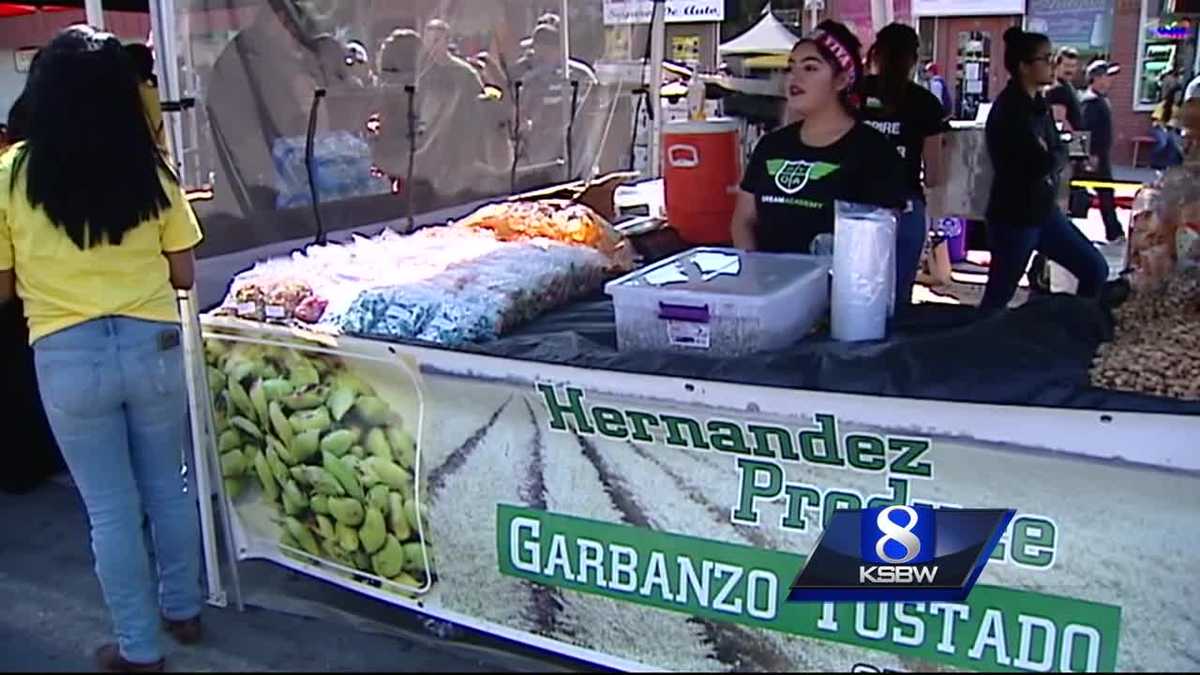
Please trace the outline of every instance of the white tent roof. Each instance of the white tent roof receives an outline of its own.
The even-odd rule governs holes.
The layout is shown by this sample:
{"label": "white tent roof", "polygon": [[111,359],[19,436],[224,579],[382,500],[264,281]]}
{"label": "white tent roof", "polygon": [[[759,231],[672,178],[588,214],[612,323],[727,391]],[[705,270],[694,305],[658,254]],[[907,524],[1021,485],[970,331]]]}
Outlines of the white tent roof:
{"label": "white tent roof", "polygon": [[799,38],[774,16],[773,12],[767,11],[755,25],[742,34],[719,46],[720,55],[779,54],[789,53]]}

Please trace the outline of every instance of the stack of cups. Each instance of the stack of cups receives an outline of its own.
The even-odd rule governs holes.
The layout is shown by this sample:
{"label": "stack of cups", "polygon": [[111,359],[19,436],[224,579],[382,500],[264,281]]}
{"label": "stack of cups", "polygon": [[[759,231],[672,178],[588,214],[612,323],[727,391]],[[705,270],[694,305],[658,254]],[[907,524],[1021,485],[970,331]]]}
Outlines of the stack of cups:
{"label": "stack of cups", "polygon": [[838,201],[835,206],[836,214],[833,253],[833,273],[831,297],[831,332],[834,339],[840,341],[862,341],[883,339],[887,332],[887,321],[894,308],[897,217],[895,211],[884,208]]}

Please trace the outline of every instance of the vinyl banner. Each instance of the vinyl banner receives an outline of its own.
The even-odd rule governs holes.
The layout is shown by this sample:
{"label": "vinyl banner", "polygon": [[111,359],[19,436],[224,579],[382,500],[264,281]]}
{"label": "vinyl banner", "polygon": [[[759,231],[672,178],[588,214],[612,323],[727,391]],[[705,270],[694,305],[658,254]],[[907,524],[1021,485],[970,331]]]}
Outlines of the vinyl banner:
{"label": "vinyl banner", "polygon": [[[950,438],[912,430],[938,427],[934,418],[901,430],[878,425],[872,405],[836,414],[819,405],[781,414],[725,404],[718,394],[705,406],[649,397],[614,376],[603,392],[531,364],[501,363],[528,376],[493,376],[458,364],[463,355],[350,340],[337,351],[210,334],[206,351],[237,545],[243,557],[266,558],[397,605],[614,667],[702,671],[991,670],[1026,671],[1197,670],[1191,566],[1200,556],[1200,476],[1028,447]],[[835,510],[897,505],[1016,510],[966,602],[800,603],[786,600],[791,586]],[[793,392],[763,390],[763,397]]]}
{"label": "vinyl banner", "polygon": [[[665,5],[666,13],[665,22],[672,23],[722,22],[725,17],[725,0],[666,0]],[[604,0],[604,24],[609,25],[632,24],[650,24],[655,4],[652,0]]]}

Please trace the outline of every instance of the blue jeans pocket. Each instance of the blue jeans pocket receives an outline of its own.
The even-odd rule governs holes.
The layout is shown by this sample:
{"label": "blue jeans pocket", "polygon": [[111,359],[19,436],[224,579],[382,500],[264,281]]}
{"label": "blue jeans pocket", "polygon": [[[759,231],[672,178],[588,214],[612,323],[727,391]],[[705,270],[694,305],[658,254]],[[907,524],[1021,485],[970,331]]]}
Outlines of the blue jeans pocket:
{"label": "blue jeans pocket", "polygon": [[88,418],[98,415],[97,401],[100,397],[100,390],[102,363],[91,354],[81,353],[74,355],[58,352],[35,354],[39,385],[44,402],[51,412],[74,417]]}
{"label": "blue jeans pocket", "polygon": [[184,374],[183,349],[177,346],[164,351],[156,351],[152,360],[153,366],[153,372],[147,374],[152,376],[153,386],[158,395],[166,397],[176,397],[185,393],[186,385]]}

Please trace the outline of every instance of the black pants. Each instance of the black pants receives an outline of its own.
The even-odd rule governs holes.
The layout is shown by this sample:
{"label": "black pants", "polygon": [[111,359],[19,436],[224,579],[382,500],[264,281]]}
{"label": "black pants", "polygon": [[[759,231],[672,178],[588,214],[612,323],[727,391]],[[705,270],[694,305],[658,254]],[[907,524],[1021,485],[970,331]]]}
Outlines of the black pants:
{"label": "black pants", "polygon": [[0,306],[0,399],[5,403],[0,408],[0,426],[7,430],[5,469],[0,472],[0,491],[21,493],[36,487],[41,481],[65,467],[42,406],[33,361],[33,353],[28,344],[29,336],[20,301],[14,301]]}
{"label": "black pants", "polygon": [[1097,297],[1108,277],[1108,266],[1103,256],[1066,216],[1057,207],[1040,223],[1004,223],[988,222],[988,228],[992,257],[985,293],[980,305],[981,311],[992,312],[1005,308],[1013,297],[1032,254],[1035,250],[1064,267],[1079,280],[1077,295],[1085,297]]}
{"label": "black pants", "polygon": [[[1114,191],[1109,188],[1097,188],[1096,192],[1100,203],[1100,210],[1105,227],[1106,237],[1109,241],[1114,241],[1124,235],[1124,231],[1116,212],[1115,198]],[[1096,171],[1087,174],[1087,178],[1100,181],[1113,181],[1113,175],[1110,157],[1101,156],[1100,165]]]}

